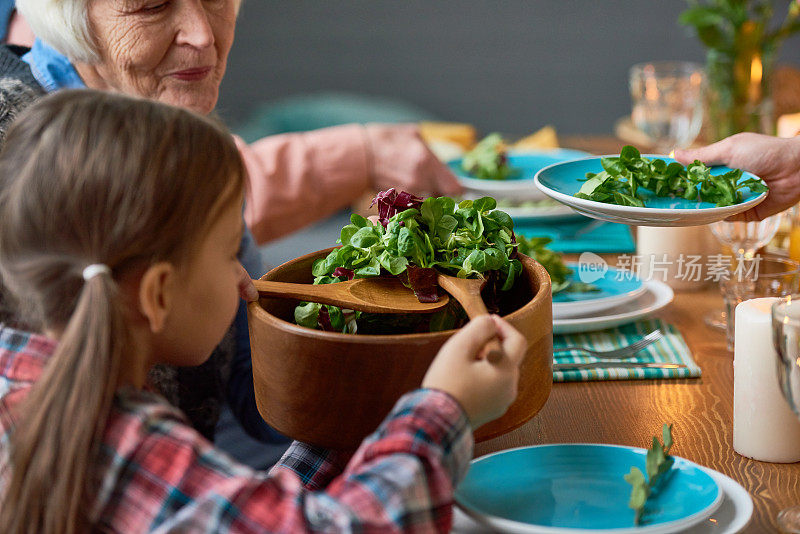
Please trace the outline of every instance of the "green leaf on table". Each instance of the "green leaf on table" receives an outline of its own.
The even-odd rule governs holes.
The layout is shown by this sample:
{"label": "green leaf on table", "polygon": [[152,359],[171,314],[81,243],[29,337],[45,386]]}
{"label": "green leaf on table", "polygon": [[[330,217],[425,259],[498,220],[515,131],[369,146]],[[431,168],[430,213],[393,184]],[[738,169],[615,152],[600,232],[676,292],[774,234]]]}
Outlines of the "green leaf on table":
{"label": "green leaf on table", "polygon": [[672,433],[672,426],[665,423],[662,427],[662,433],[663,445],[655,435],[652,439],[652,445],[646,454],[645,465],[646,477],[638,467],[633,466],[628,474],[624,475],[624,480],[631,485],[631,494],[629,502],[629,508],[633,509],[635,513],[634,521],[636,525],[640,524],[645,513],[646,502],[652,492],[663,479],[663,475],[671,469],[675,460],[668,454],[673,444]]}
{"label": "green leaf on table", "polygon": [[662,436],[665,453],[668,453],[671,448],[673,444],[672,431],[672,424],[667,425],[665,422],[662,426]]}

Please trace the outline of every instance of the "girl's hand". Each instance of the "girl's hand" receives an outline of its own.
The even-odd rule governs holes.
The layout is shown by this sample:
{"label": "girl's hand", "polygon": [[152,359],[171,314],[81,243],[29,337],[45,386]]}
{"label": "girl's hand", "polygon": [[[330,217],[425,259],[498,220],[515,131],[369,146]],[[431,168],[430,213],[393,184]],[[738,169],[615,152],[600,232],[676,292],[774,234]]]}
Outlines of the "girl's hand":
{"label": "girl's hand", "polygon": [[239,283],[239,290],[241,298],[248,302],[253,302],[258,300],[259,294],[254,285],[249,275],[243,266],[240,265],[241,269],[241,277]]}
{"label": "girl's hand", "polygon": [[[422,387],[441,390],[450,394],[462,405],[474,429],[503,415],[517,396],[518,370],[527,349],[527,342],[521,334],[501,318],[487,315],[475,318],[447,341],[440,350],[423,379]],[[485,358],[478,358],[486,343],[495,336],[499,337],[505,355],[498,363],[491,363]]]}
{"label": "girl's hand", "polygon": [[708,146],[692,150],[675,150],[675,159],[685,165],[698,159],[708,165],[723,164],[733,168],[740,168],[753,173],[763,179],[770,188],[767,198],[753,209],[727,219],[733,221],[757,221],[783,211],[797,203],[800,198],[800,138],[786,139],[752,133],[740,133]]}

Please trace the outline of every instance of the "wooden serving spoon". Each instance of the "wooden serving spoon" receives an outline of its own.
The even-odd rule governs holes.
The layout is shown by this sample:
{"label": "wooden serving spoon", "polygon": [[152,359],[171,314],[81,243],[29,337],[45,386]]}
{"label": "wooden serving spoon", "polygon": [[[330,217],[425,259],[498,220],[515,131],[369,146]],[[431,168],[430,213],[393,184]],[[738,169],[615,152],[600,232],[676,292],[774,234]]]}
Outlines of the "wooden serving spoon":
{"label": "wooden serving spoon", "polygon": [[261,295],[282,298],[288,298],[337,306],[344,308],[372,313],[430,313],[444,308],[450,302],[447,295],[441,295],[436,303],[420,303],[411,289],[407,288],[396,278],[376,278],[355,279],[337,283],[316,285],[259,280],[253,280],[253,284]]}
{"label": "wooden serving spoon", "polygon": [[[465,279],[439,273],[437,273],[437,282],[440,287],[446,291],[460,303],[466,312],[468,316],[472,319],[481,315],[487,315],[488,311],[481,295],[481,291],[485,283],[485,279]],[[504,354],[498,338],[494,337],[486,344],[487,353],[486,358],[491,363],[497,363],[503,358]]]}

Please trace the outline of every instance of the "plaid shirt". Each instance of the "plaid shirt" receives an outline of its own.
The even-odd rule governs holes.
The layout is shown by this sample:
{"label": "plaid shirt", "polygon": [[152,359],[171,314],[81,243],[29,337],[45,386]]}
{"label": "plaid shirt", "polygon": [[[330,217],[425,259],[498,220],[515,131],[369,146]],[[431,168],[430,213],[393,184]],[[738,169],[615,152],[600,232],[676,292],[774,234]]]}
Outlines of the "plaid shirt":
{"label": "plaid shirt", "polygon": [[[344,532],[446,532],[451,528],[453,488],[466,472],[472,450],[472,436],[464,412],[453,398],[439,391],[419,390],[403,396],[377,430],[363,442],[352,458],[295,442],[270,473],[256,472],[231,460],[186,424],[183,414],[153,393],[125,387],[119,391],[103,439],[97,467],[101,481],[89,516],[100,530],[129,533],[146,532],[292,532],[309,531]],[[43,337],[0,327],[0,495],[8,480],[9,431],[18,423],[12,411],[41,373],[56,345]]]}

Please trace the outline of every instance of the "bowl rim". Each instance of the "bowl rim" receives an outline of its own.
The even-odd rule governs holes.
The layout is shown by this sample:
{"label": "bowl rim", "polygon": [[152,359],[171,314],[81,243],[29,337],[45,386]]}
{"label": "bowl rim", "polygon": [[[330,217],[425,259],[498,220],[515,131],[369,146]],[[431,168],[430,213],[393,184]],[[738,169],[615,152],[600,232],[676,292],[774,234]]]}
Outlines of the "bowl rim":
{"label": "bowl rim", "polygon": [[[458,329],[451,329],[438,332],[413,333],[409,334],[385,334],[375,335],[371,334],[357,335],[311,329],[282,319],[270,313],[261,306],[259,301],[248,302],[248,312],[255,315],[273,327],[304,337],[318,339],[326,339],[330,341],[346,341],[350,343],[365,344],[372,344],[383,341],[395,341],[399,339],[406,342],[424,342],[438,337],[445,339],[454,334]],[[523,254],[518,255],[532,262],[534,273],[540,282],[539,289],[532,299],[518,309],[502,317],[507,320],[511,320],[521,315],[527,309],[538,305],[550,295],[551,279],[543,266],[532,258]],[[338,247],[329,247],[329,248],[308,253],[283,263],[271,269],[259,279],[263,279],[274,271],[292,263],[325,254]]]}

